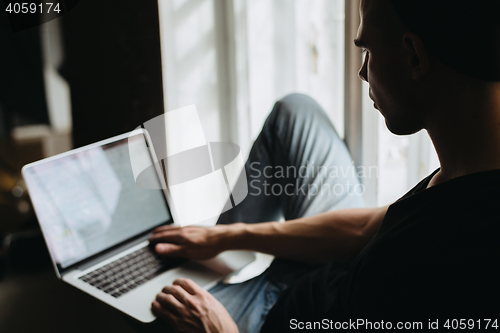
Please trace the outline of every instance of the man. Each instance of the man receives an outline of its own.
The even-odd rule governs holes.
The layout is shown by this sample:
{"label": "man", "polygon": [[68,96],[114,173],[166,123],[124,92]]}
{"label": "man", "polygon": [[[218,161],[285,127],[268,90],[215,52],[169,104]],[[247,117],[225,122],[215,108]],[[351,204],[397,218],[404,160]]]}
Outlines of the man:
{"label": "man", "polygon": [[[208,258],[228,249],[246,249],[272,254],[279,258],[262,276],[240,285],[228,286],[219,285],[208,292],[202,290],[191,281],[181,279],[163,290],[152,305],[154,311],[178,332],[225,332],[250,331],[278,332],[300,328],[339,328],[334,325],[362,319],[378,326],[390,323],[392,329],[409,323],[414,328],[429,328],[432,322],[444,329],[448,320],[467,320],[467,328],[484,328],[488,319],[496,320],[500,313],[500,275],[496,266],[500,253],[498,238],[500,231],[498,202],[500,198],[500,69],[500,2],[496,0],[361,0],[361,23],[355,43],[367,53],[358,76],[370,84],[370,95],[392,133],[402,135],[411,134],[423,129],[428,131],[439,157],[441,167],[389,208],[352,208],[363,206],[356,195],[316,196],[311,200],[302,194],[291,196],[249,197],[229,215],[221,217],[221,223],[270,221],[276,214],[272,207],[279,207],[287,222],[221,224],[214,228],[159,228],[152,239],[159,254],[192,258]],[[304,96],[294,94],[277,103],[251,153],[249,162],[262,161],[264,166],[303,165],[308,158],[346,168],[350,161],[318,106]],[[356,186],[356,179],[328,179],[317,175],[301,181],[310,185],[322,180],[345,186],[349,181]],[[271,184],[294,185],[292,177],[271,180]]]}

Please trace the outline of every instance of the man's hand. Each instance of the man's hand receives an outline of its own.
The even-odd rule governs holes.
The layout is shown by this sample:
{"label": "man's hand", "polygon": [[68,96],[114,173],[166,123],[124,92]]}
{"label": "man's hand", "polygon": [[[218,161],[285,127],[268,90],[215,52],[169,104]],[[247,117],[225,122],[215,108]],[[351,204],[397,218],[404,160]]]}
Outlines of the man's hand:
{"label": "man's hand", "polygon": [[151,244],[156,244],[155,249],[158,254],[165,256],[179,257],[198,260],[209,259],[226,250],[223,245],[222,241],[230,226],[218,226],[210,228],[204,227],[183,227],[163,226],[153,230],[153,236],[150,240]]}
{"label": "man's hand", "polygon": [[153,312],[159,317],[164,320],[177,332],[187,332],[191,333],[202,332],[216,332],[233,333],[238,332],[237,326],[223,305],[214,298],[209,292],[204,290],[191,280],[187,279],[178,279],[174,281],[172,286],[167,286],[157,295],[156,299],[152,304]]}

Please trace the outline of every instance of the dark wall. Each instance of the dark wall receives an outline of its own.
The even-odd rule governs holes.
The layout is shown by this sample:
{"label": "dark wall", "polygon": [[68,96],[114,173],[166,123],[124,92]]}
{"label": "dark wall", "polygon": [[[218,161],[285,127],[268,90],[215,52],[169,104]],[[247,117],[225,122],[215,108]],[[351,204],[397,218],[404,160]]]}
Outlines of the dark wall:
{"label": "dark wall", "polygon": [[14,33],[12,32],[6,12],[0,11],[0,137],[8,135],[14,126],[29,124],[48,123],[48,117],[42,68],[41,46],[39,26]]}
{"label": "dark wall", "polygon": [[157,0],[108,0],[104,1],[92,0],[79,1],[77,6],[62,17],[65,48],[65,63],[61,69],[62,74],[66,77],[70,85],[71,91],[73,122],[73,137],[75,148],[87,144],[132,130],[146,121],[163,113],[163,101],[158,13]]}

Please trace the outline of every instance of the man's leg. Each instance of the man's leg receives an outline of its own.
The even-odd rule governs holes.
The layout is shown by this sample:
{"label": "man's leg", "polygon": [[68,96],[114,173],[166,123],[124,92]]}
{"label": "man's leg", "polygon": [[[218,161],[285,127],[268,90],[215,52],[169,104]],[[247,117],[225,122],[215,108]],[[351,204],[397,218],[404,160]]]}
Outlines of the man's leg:
{"label": "man's leg", "polygon": [[[299,94],[291,94],[276,103],[252,149],[245,167],[249,186],[248,196],[237,206],[221,215],[218,223],[225,224],[239,222],[254,223],[279,220],[283,218],[289,220],[337,209],[363,207],[362,189],[356,176],[356,170],[345,144],[339,137],[328,117],[319,105],[310,97]],[[274,304],[282,291],[295,280],[320,266],[275,259],[267,271],[260,276],[249,281],[235,285],[218,284],[210,291],[226,308],[238,325],[242,332],[257,332],[262,324],[267,313]]]}
{"label": "man's leg", "polygon": [[287,220],[308,216],[335,209],[363,206],[362,189],[356,176],[356,171],[347,148],[324,111],[312,98],[301,94],[290,94],[276,103],[253,146],[245,166],[249,188],[248,196],[237,206],[221,215],[218,223],[223,224],[238,222],[253,223],[271,221],[276,221],[283,217]]}

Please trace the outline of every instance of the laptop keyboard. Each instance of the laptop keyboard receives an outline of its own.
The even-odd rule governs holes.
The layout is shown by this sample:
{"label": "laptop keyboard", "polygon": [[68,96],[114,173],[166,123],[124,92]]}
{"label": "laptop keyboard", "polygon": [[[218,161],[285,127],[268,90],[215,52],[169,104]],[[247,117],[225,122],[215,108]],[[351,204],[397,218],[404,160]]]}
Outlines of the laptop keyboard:
{"label": "laptop keyboard", "polygon": [[119,259],[82,276],[79,279],[92,285],[116,298],[134,289],[162,273],[168,270],[178,266],[186,261],[185,259],[170,259],[166,260],[161,258],[156,254],[147,246],[146,246]]}

